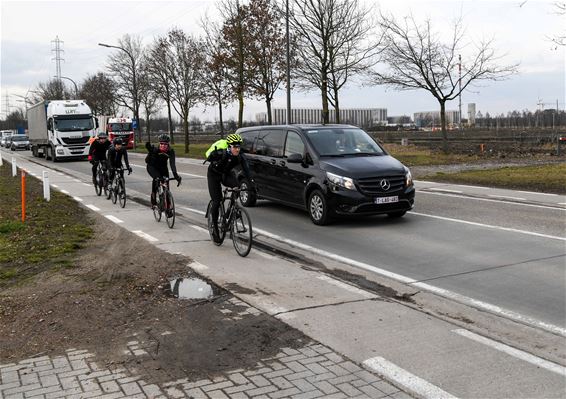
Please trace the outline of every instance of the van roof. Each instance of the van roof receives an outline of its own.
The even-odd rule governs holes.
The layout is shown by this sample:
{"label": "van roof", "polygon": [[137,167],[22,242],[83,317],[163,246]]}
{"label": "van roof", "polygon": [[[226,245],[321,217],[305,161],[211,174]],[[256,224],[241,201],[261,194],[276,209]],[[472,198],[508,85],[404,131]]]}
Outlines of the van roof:
{"label": "van roof", "polygon": [[280,128],[295,129],[306,130],[316,128],[359,128],[353,125],[341,124],[294,124],[292,125],[264,125],[245,127],[237,129],[238,131],[243,132],[254,130],[265,130],[273,128]]}

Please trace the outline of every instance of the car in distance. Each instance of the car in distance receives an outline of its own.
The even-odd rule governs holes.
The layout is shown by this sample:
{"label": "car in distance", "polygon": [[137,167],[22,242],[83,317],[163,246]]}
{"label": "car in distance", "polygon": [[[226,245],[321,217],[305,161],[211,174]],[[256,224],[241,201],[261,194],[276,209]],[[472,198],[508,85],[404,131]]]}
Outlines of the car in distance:
{"label": "car in distance", "polygon": [[[248,162],[258,192],[245,191],[240,195],[243,206],[253,206],[259,197],[302,209],[307,210],[313,223],[320,225],[327,224],[334,216],[386,214],[391,217],[401,217],[414,206],[415,191],[410,170],[390,155],[362,129],[348,125],[285,125],[281,126],[261,126],[241,128],[235,131],[243,137],[242,151]],[[251,184],[239,173],[240,187],[246,189]]]}
{"label": "car in distance", "polygon": [[10,137],[9,142],[9,147],[12,151],[21,150],[29,150],[30,148],[30,144],[29,139],[27,136],[23,135],[14,135]]}

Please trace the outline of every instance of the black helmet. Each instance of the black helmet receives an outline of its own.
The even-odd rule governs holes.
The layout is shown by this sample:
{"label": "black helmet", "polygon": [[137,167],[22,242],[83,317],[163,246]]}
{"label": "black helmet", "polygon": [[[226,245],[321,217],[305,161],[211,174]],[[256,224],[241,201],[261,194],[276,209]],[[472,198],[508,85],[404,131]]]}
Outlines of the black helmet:
{"label": "black helmet", "polygon": [[113,142],[114,145],[123,145],[123,141],[122,138],[118,137],[114,139]]}
{"label": "black helmet", "polygon": [[169,135],[165,134],[162,134],[158,136],[158,140],[161,144],[163,142],[168,143],[170,142],[170,138]]}
{"label": "black helmet", "polygon": [[98,138],[107,138],[107,134],[105,132],[102,132],[98,133]]}

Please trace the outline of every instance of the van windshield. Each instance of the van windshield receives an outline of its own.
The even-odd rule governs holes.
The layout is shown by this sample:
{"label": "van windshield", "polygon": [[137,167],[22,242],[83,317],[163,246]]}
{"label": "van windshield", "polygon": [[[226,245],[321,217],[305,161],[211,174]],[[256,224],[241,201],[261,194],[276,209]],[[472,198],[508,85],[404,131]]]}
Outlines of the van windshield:
{"label": "van windshield", "polygon": [[320,156],[356,156],[364,155],[368,156],[385,155],[384,151],[365,131],[355,128],[322,128],[318,129],[310,129],[306,131],[306,135]]}
{"label": "van windshield", "polygon": [[82,116],[60,118],[55,119],[55,129],[62,132],[71,131],[79,131],[92,130],[94,127],[93,119],[87,116]]}

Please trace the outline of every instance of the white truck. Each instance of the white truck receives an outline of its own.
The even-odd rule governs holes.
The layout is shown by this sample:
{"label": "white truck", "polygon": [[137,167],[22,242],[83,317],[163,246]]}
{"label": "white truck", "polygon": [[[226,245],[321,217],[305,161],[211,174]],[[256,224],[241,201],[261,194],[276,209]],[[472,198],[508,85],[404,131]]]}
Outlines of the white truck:
{"label": "white truck", "polygon": [[80,159],[88,156],[90,138],[96,136],[97,120],[93,116],[90,107],[82,100],[47,100],[34,105],[27,110],[28,126],[28,132],[32,154],[36,157],[44,156],[54,162],[63,159]]}

